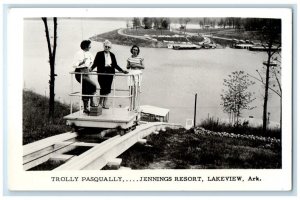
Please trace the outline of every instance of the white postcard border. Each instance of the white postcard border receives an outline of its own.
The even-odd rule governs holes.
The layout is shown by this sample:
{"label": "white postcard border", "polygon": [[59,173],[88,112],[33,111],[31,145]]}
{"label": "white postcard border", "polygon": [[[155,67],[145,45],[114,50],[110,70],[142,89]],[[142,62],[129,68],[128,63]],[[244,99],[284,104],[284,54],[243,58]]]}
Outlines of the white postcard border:
{"label": "white postcard border", "polygon": [[[8,186],[10,190],[19,191],[112,191],[227,191],[287,191],[291,190],[292,143],[292,131],[291,127],[292,119],[291,101],[292,95],[292,25],[291,9],[286,9],[274,8],[270,9],[266,8],[238,8],[234,9],[220,8],[205,9],[195,8],[134,8],[136,9],[125,8],[83,9],[85,8],[59,9],[42,8],[32,9],[15,8],[9,10],[8,19],[7,53],[8,89],[8,134],[8,174],[9,181]],[[282,169],[270,170],[255,170],[251,169],[243,170],[147,170],[119,171],[76,171],[40,172],[24,171],[22,167],[22,118],[23,60],[23,17],[30,17],[52,16],[63,17],[111,17],[113,12],[113,17],[152,16],[161,16],[164,10],[169,11],[163,16],[170,17],[223,17],[229,15],[233,17],[261,17],[265,18],[269,17],[282,19],[282,66],[283,108]],[[160,176],[172,177],[173,181],[177,177],[184,177],[182,176],[194,177],[195,175],[203,177],[205,180],[209,176],[242,176],[244,180],[242,184],[239,182],[216,182],[210,183],[206,182],[176,181],[151,182],[139,181],[140,177],[149,176],[157,177]],[[125,182],[104,181],[98,182],[79,182],[65,181],[61,182],[53,181],[51,177],[122,177]],[[262,180],[254,183],[246,181],[249,176],[254,177],[258,176]]]}

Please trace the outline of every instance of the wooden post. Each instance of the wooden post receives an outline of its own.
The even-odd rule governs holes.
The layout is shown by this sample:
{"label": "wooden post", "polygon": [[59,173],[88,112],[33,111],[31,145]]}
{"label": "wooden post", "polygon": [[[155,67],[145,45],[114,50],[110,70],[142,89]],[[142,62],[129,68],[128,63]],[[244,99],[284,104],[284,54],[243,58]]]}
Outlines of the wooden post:
{"label": "wooden post", "polygon": [[195,95],[195,99],[194,112],[194,127],[196,127],[196,116],[197,102],[197,92]]}

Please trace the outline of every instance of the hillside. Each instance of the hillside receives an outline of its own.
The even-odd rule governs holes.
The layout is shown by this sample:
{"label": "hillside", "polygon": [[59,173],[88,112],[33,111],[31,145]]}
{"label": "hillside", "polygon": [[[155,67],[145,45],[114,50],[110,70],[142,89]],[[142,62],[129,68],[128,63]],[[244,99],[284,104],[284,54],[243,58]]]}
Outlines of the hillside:
{"label": "hillside", "polygon": [[[147,145],[136,144],[118,157],[122,158],[122,166],[126,166],[135,169],[229,169],[233,168],[244,169],[279,169],[282,167],[281,158],[281,146],[280,139],[275,138],[250,135],[245,135],[222,132],[209,131],[201,127],[189,130],[184,129],[174,130],[169,129],[165,132],[161,132],[157,135],[154,134],[147,137]],[[69,113],[69,106],[56,102],[55,107],[55,115],[52,122],[48,122],[48,98],[37,94],[31,91],[23,90],[23,144],[27,144],[47,137],[66,132],[72,129],[65,125],[65,120],[62,118]],[[116,132],[112,134],[120,134]]]}
{"label": "hillside", "polygon": [[64,105],[58,102],[55,102],[54,118],[52,122],[49,122],[48,117],[49,99],[41,95],[35,93],[31,91],[23,90],[23,145],[48,137],[65,132],[69,131],[72,129],[66,125],[63,116],[69,114],[70,110],[69,105]]}

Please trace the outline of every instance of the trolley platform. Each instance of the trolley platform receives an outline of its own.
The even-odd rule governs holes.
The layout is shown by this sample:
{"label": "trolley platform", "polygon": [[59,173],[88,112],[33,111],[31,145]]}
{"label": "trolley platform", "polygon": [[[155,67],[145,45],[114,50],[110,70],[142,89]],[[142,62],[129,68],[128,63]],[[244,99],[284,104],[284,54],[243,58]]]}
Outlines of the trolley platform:
{"label": "trolley platform", "polygon": [[75,112],[64,117],[67,121],[67,125],[71,125],[79,127],[83,127],[104,128],[113,128],[120,127],[124,129],[126,129],[134,125],[134,123],[138,118],[139,113],[138,113],[134,111],[128,111],[128,109],[124,108],[111,108],[107,109],[102,109],[102,114],[98,116],[90,116],[86,114],[81,110],[82,111]]}
{"label": "trolley platform", "polygon": [[[107,96],[108,95],[93,94],[95,95],[86,95],[82,94],[82,75],[81,77],[80,86],[79,91],[74,91],[73,85],[73,81],[76,74],[87,74],[91,76],[105,75],[103,74],[90,72],[88,73],[70,72],[71,76],[71,93],[69,94],[71,98],[70,109],[70,114],[64,117],[67,121],[67,125],[78,127],[105,128],[115,128],[120,127],[123,129],[127,129],[135,125],[135,122],[139,120],[141,115],[139,105],[140,107],[140,92],[142,71],[136,71],[125,74],[121,73],[111,74],[104,74],[108,76],[113,76],[113,81],[111,94]],[[87,96],[93,98],[98,98],[105,97],[111,99],[112,102],[109,109],[104,109],[90,108],[90,115],[83,112],[81,100],[83,96]],[[77,105],[79,105],[79,111],[73,113],[74,100],[77,101]],[[129,105],[121,107],[120,101],[123,100],[127,101],[129,98]]]}

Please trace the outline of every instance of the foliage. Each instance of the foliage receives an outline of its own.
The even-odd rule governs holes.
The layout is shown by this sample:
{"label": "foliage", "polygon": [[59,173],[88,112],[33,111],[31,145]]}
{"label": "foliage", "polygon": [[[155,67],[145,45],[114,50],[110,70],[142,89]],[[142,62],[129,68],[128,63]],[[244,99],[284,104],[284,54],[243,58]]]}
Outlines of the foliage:
{"label": "foliage", "polygon": [[[157,30],[161,30],[160,31],[161,36],[163,34],[163,30],[169,30],[170,28],[170,19],[168,18],[151,18],[151,27],[153,22],[153,28]],[[144,18],[143,21],[150,21],[150,19],[146,18]],[[148,29],[149,26],[145,24],[145,29]]]}
{"label": "foliage", "polygon": [[212,118],[214,117],[209,117],[201,122],[200,127],[202,127],[209,131],[231,133],[249,136],[253,135],[254,136],[260,136],[281,139],[281,132],[280,128],[268,128],[266,133],[263,132],[262,126],[251,126],[249,125],[249,121],[245,120],[241,124],[235,125],[237,124],[232,125],[231,123],[225,123],[225,122],[218,119]]}
{"label": "foliage", "polygon": [[134,20],[132,21],[133,23],[133,27],[136,28],[140,27],[141,25],[140,19],[136,17],[132,19]]}
{"label": "foliage", "polygon": [[246,109],[250,110],[254,108],[248,105],[253,101],[254,100],[256,100],[251,96],[255,93],[248,91],[248,87],[254,84],[254,82],[249,80],[248,75],[243,72],[245,71],[234,71],[236,72],[232,72],[232,74],[228,75],[228,79],[224,79],[223,85],[227,88],[227,90],[223,90],[223,94],[221,94],[221,98],[223,102],[220,104],[223,106],[223,110],[230,115],[230,120],[231,118],[234,124],[238,124],[239,122],[239,118],[241,115],[241,111],[245,109]]}
{"label": "foliage", "polygon": [[[141,39],[132,37],[125,36],[118,34],[118,30],[113,30],[115,31],[112,31],[97,35],[90,38],[91,40],[95,41],[102,42],[106,39],[110,40],[113,44],[115,44],[131,46],[134,44],[138,45],[140,47],[156,47],[151,45],[153,45],[153,42],[151,41]],[[137,29],[137,33],[139,33],[140,30],[146,30],[144,29]],[[128,28],[127,30],[129,30]]]}
{"label": "foliage", "polygon": [[161,22],[161,25],[162,29],[169,29],[170,24],[170,20],[167,18],[163,18]]}
{"label": "foliage", "polygon": [[144,17],[142,21],[142,25],[143,24],[145,29],[151,29],[152,28],[153,20],[153,19],[148,17]]}

